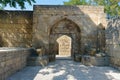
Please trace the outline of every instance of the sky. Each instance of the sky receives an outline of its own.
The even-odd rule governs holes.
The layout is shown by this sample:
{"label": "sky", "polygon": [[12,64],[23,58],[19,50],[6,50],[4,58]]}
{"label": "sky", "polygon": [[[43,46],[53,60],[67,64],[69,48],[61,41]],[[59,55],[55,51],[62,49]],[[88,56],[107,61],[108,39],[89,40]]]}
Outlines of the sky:
{"label": "sky", "polygon": [[[64,1],[68,1],[70,0],[34,0],[37,2],[35,3],[31,6],[27,3],[25,5],[26,9],[23,10],[33,10],[33,5],[63,5],[63,3]],[[21,10],[19,6],[16,8],[12,8],[9,6],[8,6],[3,9],[8,10]]]}
{"label": "sky", "polygon": [[[27,3],[25,5],[26,9],[23,10],[33,10],[33,5],[63,5],[63,3],[64,1],[68,1],[70,0],[35,0],[36,2],[37,3],[33,3],[32,6]],[[8,10],[21,10],[19,6],[16,7],[18,8],[12,8],[9,6],[8,6],[3,9]],[[117,4],[120,5],[120,2]]]}

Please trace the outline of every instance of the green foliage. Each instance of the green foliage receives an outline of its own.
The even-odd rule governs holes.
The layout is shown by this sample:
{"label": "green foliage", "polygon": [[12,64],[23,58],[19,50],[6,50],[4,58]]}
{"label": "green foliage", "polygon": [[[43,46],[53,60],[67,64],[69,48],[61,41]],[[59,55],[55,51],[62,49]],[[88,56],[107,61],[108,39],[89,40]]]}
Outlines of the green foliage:
{"label": "green foliage", "polygon": [[0,6],[1,4],[0,8],[2,8],[8,5],[10,5],[10,7],[14,7],[14,9],[17,5],[17,4],[22,8],[20,9],[25,9],[25,3],[29,3],[31,6],[32,2],[35,3],[35,0],[0,0]]}
{"label": "green foliage", "polygon": [[85,0],[69,0],[68,2],[64,2],[65,5],[87,5],[89,3]]}
{"label": "green foliage", "polygon": [[64,2],[64,5],[89,5],[98,6],[99,5],[104,6],[104,11],[108,14],[112,16],[119,15],[120,15],[120,5],[117,4],[120,2],[120,0],[69,0],[68,2]]}
{"label": "green foliage", "polygon": [[104,6],[105,9],[104,9],[106,13],[111,15],[112,16],[116,15],[120,15],[120,6],[118,4],[120,1],[120,0],[94,0],[94,1],[97,5],[101,5]]}
{"label": "green foliage", "polygon": [[0,10],[3,10],[4,9],[1,5],[0,8]]}

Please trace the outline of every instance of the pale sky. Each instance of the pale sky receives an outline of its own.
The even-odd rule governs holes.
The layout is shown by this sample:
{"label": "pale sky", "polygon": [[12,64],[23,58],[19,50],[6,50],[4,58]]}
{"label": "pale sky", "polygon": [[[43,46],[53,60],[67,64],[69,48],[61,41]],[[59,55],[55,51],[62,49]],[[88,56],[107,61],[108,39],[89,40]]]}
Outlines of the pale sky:
{"label": "pale sky", "polygon": [[[37,2],[32,5],[32,6],[27,3],[25,5],[26,9],[23,10],[33,10],[33,5],[63,5],[63,3],[64,1],[68,1],[70,0],[34,0]],[[21,10],[19,6],[16,8],[12,8],[8,6],[3,9],[8,10]],[[120,5],[120,2],[117,4]]]}
{"label": "pale sky", "polygon": [[[27,3],[25,5],[26,9],[23,10],[33,10],[33,5],[63,5],[63,3],[64,1],[68,1],[70,0],[34,0],[37,2],[35,3],[31,6]],[[21,10],[20,7],[14,8],[12,8],[8,6],[3,9],[8,10]]]}

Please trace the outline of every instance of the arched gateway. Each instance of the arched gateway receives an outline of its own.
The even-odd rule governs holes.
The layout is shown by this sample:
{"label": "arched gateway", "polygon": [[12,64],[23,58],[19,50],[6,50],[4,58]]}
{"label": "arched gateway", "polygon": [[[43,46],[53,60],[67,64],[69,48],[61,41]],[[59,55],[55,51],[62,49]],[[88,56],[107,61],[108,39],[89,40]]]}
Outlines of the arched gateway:
{"label": "arched gateway", "polygon": [[71,42],[72,42],[71,37],[70,37],[66,35],[63,35],[56,40],[59,46],[58,48],[59,50],[57,55],[59,56],[66,57],[70,57],[71,55],[71,47],[72,49]]}
{"label": "arched gateway", "polygon": [[[56,55],[70,56],[73,60],[80,61],[84,61],[84,56],[86,61],[86,56],[84,55],[91,55],[96,57],[96,54],[99,52],[105,52],[105,43],[102,42],[105,41],[104,36],[105,36],[104,32],[105,32],[103,28],[102,30],[102,26],[104,29],[106,26],[106,21],[104,12],[104,7],[100,6],[69,6],[51,5],[36,5],[34,6],[33,17],[33,26],[29,27],[31,25],[31,24],[27,26],[27,24],[25,27],[28,32],[28,34],[26,35],[26,31],[25,34],[26,36],[25,37],[27,42],[24,46],[27,46],[28,43],[30,47],[31,45],[37,51],[38,55],[36,58],[37,60],[39,56],[41,60],[41,62],[46,63],[47,63],[56,59]],[[29,37],[33,39],[28,42]],[[31,32],[30,35],[32,36],[26,37],[28,35],[29,35],[29,32]],[[33,31],[28,31],[29,28]],[[25,18],[29,19],[29,15],[28,18],[26,16]],[[23,41],[21,41],[22,43],[23,45]],[[30,23],[32,21],[31,19]],[[81,58],[82,56],[82,60]]]}
{"label": "arched gateway", "polygon": [[50,30],[49,41],[49,50],[50,54],[49,52],[50,57],[50,61],[55,60],[57,54],[59,56],[63,56],[72,57],[70,58],[74,59],[75,55],[80,54],[80,38],[81,38],[80,34],[80,30],[77,24],[70,20],[65,18],[66,19],[63,19],[57,22],[52,26]]}

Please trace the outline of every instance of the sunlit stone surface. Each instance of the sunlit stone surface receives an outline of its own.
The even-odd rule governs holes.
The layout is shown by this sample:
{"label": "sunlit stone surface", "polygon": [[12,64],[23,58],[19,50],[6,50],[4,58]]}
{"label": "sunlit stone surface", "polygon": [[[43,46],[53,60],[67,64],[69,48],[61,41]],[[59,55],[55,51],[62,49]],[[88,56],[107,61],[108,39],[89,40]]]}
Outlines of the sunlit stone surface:
{"label": "sunlit stone surface", "polygon": [[59,45],[59,55],[70,56],[71,56],[71,38],[65,35],[62,36],[57,39],[57,41]]}

